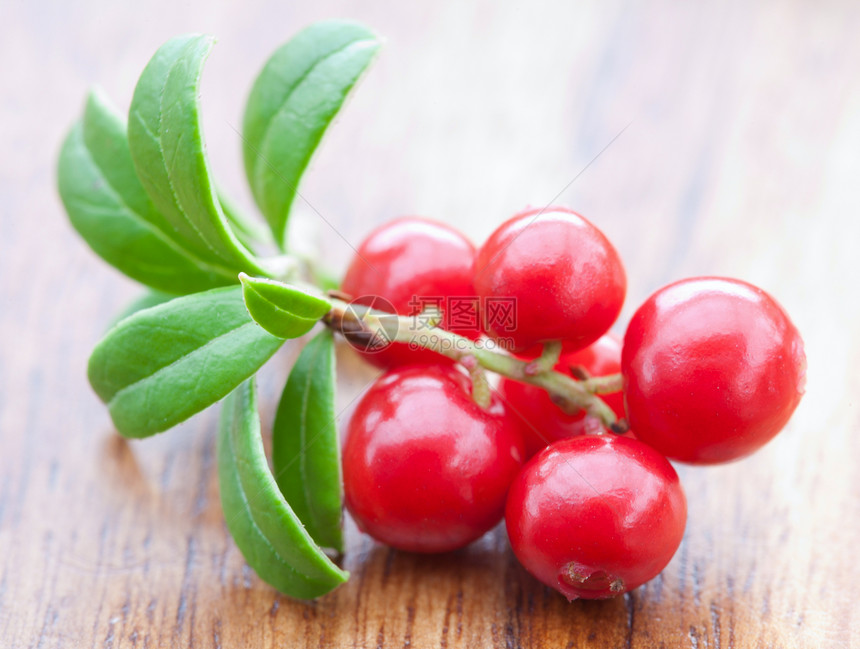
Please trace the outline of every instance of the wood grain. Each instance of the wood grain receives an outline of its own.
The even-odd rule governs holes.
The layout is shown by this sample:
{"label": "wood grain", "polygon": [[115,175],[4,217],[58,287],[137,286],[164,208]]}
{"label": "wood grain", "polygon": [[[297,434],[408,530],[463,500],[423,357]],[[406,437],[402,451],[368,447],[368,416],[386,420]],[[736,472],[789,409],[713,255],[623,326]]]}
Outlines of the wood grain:
{"label": "wood grain", "polygon": [[[850,2],[568,3],[367,3],[360,8],[334,0],[318,3],[71,3],[5,2],[0,23],[0,151],[0,646],[7,647],[758,647],[860,647],[860,614],[852,593],[860,577],[855,554],[860,530],[860,441],[857,251],[860,234],[860,6]],[[139,444],[120,440],[85,380],[86,357],[110,319],[138,290],[91,255],[66,222],[54,189],[54,165],[61,137],[79,112],[87,86],[99,82],[121,106],[127,106],[137,76],[156,46],[176,33],[207,30],[220,38],[204,77],[204,124],[214,168],[243,205],[251,205],[242,177],[236,128],[251,79],[268,54],[300,26],[331,15],[365,20],[388,39],[383,53],[327,139],[303,187],[297,229],[339,269],[370,227],[401,213],[422,213],[455,223],[477,240],[519,208],[552,200],[577,208],[604,229],[623,254],[630,277],[629,298],[617,330],[650,292],[672,279],[702,273],[742,277],[766,288],[786,306],[808,342],[808,393],[785,433],[753,458],[715,469],[679,468],[689,497],[690,517],[683,546],[661,577],[621,599],[570,604],[529,577],[514,561],[502,528],[457,554],[429,558],[386,550],[348,526],[345,564],[353,579],[316,603],[296,602],[274,593],[247,568],[227,533],[219,505],[214,456],[215,411]],[[298,348],[290,344],[266,370],[260,386],[265,431],[270,423],[279,387]],[[374,374],[341,349],[341,408],[345,409]]]}

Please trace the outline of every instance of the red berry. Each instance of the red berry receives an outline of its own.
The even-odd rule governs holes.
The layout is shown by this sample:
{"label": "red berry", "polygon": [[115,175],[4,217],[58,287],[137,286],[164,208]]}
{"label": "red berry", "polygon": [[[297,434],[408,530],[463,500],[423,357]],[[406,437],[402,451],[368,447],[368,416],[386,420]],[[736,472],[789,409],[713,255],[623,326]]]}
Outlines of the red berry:
{"label": "red berry", "polygon": [[[569,415],[553,402],[545,390],[532,385],[506,378],[499,382],[499,392],[512,417],[518,421],[525,442],[526,456],[528,458],[555,441],[584,434],[587,428],[584,411]],[[570,374],[572,367],[579,366],[593,376],[604,376],[621,372],[621,342],[613,335],[607,334],[590,346],[580,351],[562,354],[554,370]],[[624,418],[623,394],[619,392],[601,396],[619,418]]]}
{"label": "red berry", "polygon": [[443,552],[459,548],[477,539],[502,519],[508,487],[521,467],[523,452],[522,438],[496,398],[485,411],[470,398],[470,380],[451,366],[409,366],[391,371],[376,382],[363,397],[349,423],[343,451],[343,471],[346,506],[361,529],[379,541],[396,548],[418,552]]}
{"label": "red berry", "polygon": [[[617,252],[602,232],[581,216],[566,208],[552,207],[544,210],[532,209],[517,215],[500,226],[479,249],[475,262],[475,288],[482,301],[484,327],[487,333],[498,340],[510,339],[512,351],[523,351],[538,343],[564,339],[567,351],[584,348],[604,334],[618,317],[626,291],[626,276]],[[515,323],[499,307],[506,301],[515,305]]]}
{"label": "red berry", "polygon": [[[441,326],[473,339],[481,335],[472,276],[475,248],[464,236],[450,226],[422,218],[408,217],[394,220],[374,230],[359,246],[342,282],[342,290],[355,298],[360,305],[375,306],[373,297],[381,297],[388,301],[400,315],[416,316],[430,306],[439,306],[444,315]],[[381,368],[421,362],[442,363],[445,358],[432,351],[410,348],[404,343],[395,343],[378,351],[365,353],[364,357]],[[416,319],[416,334],[428,331],[422,329],[420,319]],[[459,314],[449,313],[448,306],[461,310]]]}
{"label": "red berry", "polygon": [[806,363],[802,338],[784,310],[765,291],[739,280],[706,277],[682,280],[657,291],[634,314],[624,338],[622,364],[628,420],[637,437],[670,458],[686,462],[706,464],[724,462],[743,457],[761,447],[785,426],[803,394]]}
{"label": "red berry", "polygon": [[636,440],[606,435],[590,435],[564,440],[550,446],[530,460],[510,488],[505,515],[510,543],[517,558],[530,573],[571,600],[576,598],[597,599],[611,597],[635,588],[656,576],[669,562],[681,542],[686,520],[686,500],[676,472],[665,458],[649,447]]}

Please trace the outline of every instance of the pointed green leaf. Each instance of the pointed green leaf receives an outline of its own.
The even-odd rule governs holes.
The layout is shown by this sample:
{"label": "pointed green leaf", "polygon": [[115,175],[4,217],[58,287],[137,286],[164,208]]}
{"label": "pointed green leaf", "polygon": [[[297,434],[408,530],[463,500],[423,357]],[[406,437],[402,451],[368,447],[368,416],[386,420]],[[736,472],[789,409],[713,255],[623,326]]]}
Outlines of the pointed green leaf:
{"label": "pointed green leaf", "polygon": [[235,283],[237,274],[222,266],[206,263],[187,252],[172,237],[172,230],[165,230],[163,218],[149,199],[136,174],[129,150],[124,120],[100,93],[92,92],[88,98],[83,119],[72,128],[62,147],[58,163],[58,189],[72,225],[95,252],[110,264],[133,279],[153,288],[175,294],[189,293]]}
{"label": "pointed green leaf", "polygon": [[252,379],[243,383],[225,400],[221,416],[218,439],[218,465],[221,499],[226,523],[237,545],[248,563],[262,579],[283,593],[296,598],[309,599],[321,596],[347,580],[349,574],[337,567],[316,545],[279,491],[267,463],[261,438],[254,383]]}
{"label": "pointed green leaf", "polygon": [[203,139],[199,106],[199,86],[203,63],[211,50],[213,38],[203,35],[187,35],[171,39],[157,51],[144,70],[136,86],[129,114],[128,136],[133,161],[144,188],[163,216],[165,227],[173,231],[186,247],[199,257],[212,263],[226,266],[237,272],[243,270],[266,275],[266,270],[240,242],[229,226],[213,186]]}
{"label": "pointed green leaf", "polygon": [[256,201],[269,223],[277,244],[284,248],[288,217],[302,174],[328,126],[341,107],[346,97],[379,48],[380,42],[372,32],[362,25],[341,21],[326,21],[309,26],[275,52],[265,65],[253,87],[247,103],[243,126],[243,150],[246,173]]}
{"label": "pointed green leaf", "polygon": [[256,322],[268,332],[281,338],[296,338],[308,332],[330,308],[330,303],[320,296],[313,295],[293,286],[278,281],[259,278],[252,278],[242,273],[239,277],[243,290],[243,295],[248,311]]}
{"label": "pointed green leaf", "polygon": [[329,330],[323,330],[305,346],[291,371],[279,404],[272,431],[273,469],[280,490],[310,534],[319,545],[342,551],[342,486],[339,445],[335,413],[335,360],[333,336]]}
{"label": "pointed green leaf", "polygon": [[144,437],[166,430],[221,399],[260,368],[284,342],[267,333],[251,319],[243,303],[240,287],[229,287],[178,298],[135,314],[119,322],[94,349],[88,365],[89,380],[97,394],[107,405],[117,430],[126,437]]}

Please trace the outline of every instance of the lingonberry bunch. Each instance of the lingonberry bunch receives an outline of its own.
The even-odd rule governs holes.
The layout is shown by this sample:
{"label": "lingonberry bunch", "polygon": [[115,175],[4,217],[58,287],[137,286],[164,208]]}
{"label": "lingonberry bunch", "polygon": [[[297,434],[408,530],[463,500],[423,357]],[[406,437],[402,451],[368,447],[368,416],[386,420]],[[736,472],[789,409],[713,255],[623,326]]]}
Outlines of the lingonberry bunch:
{"label": "lingonberry bunch", "polygon": [[[419,218],[401,218],[377,228],[360,244],[338,289],[315,260],[288,247],[289,216],[305,168],[346,98],[381,46],[377,35],[361,24],[329,20],[309,26],[277,50],[262,68],[251,89],[241,127],[246,178],[265,224],[236,208],[211,173],[202,127],[198,87],[213,40],[202,34],[179,35],[162,45],[143,70],[126,118],[95,90],[61,146],[57,169],[58,190],[73,227],[102,259],[151,290],[118,319],[92,352],[86,373],[94,390],[106,405],[118,433],[140,439],[165,431],[223,399],[218,432],[218,475],[226,524],[249,565],[269,584],[294,598],[319,598],[349,578],[333,557],[343,551],[343,500],[362,530],[393,547],[421,552],[451,551],[475,540],[505,518],[513,551],[530,573],[571,599],[608,597],[633,589],[662,571],[681,541],[686,517],[685,497],[670,460],[701,464],[731,461],[757,450],[785,426],[804,392],[805,360],[801,337],[782,308],[761,289],[731,278],[686,279],[655,292],[634,314],[622,342],[610,334],[626,295],[626,275],[617,251],[599,229],[571,209],[551,206],[523,211],[500,225],[478,249],[451,226]],[[349,424],[342,452],[335,423],[336,361],[332,331],[341,333],[368,361],[387,371],[363,396]],[[262,440],[254,376],[285,342],[316,330],[321,329],[302,349],[286,380],[272,425],[271,467]]]}
{"label": "lingonberry bunch", "polygon": [[[683,280],[657,291],[635,312],[622,342],[608,331],[619,315],[626,291],[626,276],[617,251],[599,229],[569,208],[527,209],[501,225],[477,251],[454,228],[418,218],[399,219],[376,229],[358,249],[326,321],[355,345],[368,360],[388,370],[363,396],[348,426],[343,457],[346,506],[362,530],[391,547],[420,552],[450,551],[470,543],[504,518],[513,551],[528,572],[569,598],[606,598],[626,592],[653,578],[667,565],[681,542],[686,520],[686,497],[670,460],[702,464],[732,461],[755,451],[784,427],[803,394],[805,363],[802,340],[784,310],[762,290],[739,280],[706,277]],[[486,371],[502,375],[496,388]],[[387,303],[390,314],[373,307]]]}

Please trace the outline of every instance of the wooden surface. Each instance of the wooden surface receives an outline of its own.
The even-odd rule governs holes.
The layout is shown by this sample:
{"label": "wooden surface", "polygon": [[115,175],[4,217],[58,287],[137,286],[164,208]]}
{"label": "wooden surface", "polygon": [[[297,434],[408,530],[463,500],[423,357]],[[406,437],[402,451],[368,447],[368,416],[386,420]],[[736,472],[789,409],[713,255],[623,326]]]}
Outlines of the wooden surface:
{"label": "wooden surface", "polygon": [[[8,3],[0,3],[0,589],[0,647],[22,647],[839,647],[860,646],[858,543],[860,528],[859,306],[856,274],[860,219],[860,6],[850,2],[572,3],[365,3],[360,11],[348,3]],[[79,113],[87,86],[97,82],[125,109],[137,76],[158,45],[177,32],[207,31],[220,37],[204,78],[205,125],[212,162],[227,188],[250,208],[240,166],[237,126],[250,81],[272,49],[309,21],[334,15],[363,19],[387,38],[385,50],[327,139],[301,190],[308,202],[298,205],[301,236],[318,245],[333,267],[342,269],[354,244],[374,225],[399,214],[420,213],[456,223],[478,241],[497,223],[528,204],[563,203],[580,210],[605,230],[625,258],[630,278],[628,301],[616,330],[649,293],[672,279],[698,274],[736,275],[765,287],[784,304],[807,339],[808,393],[784,434],[753,458],[715,469],[680,468],[691,511],[683,546],[660,578],[620,599],[569,604],[531,579],[513,560],[502,529],[450,556],[424,557],[389,551],[347,526],[349,583],[315,603],[296,602],[276,594],[248,569],[227,533],[220,509],[214,458],[214,409],[155,439],[132,443],[121,440],[85,380],[85,360],[111,318],[139,290],[90,254],[68,225],[54,190],[54,163],[62,135]],[[261,386],[264,428],[270,423],[279,385],[297,348],[291,344],[266,371]],[[343,408],[373,375],[343,351]],[[580,176],[576,175],[626,126],[621,136]]]}

